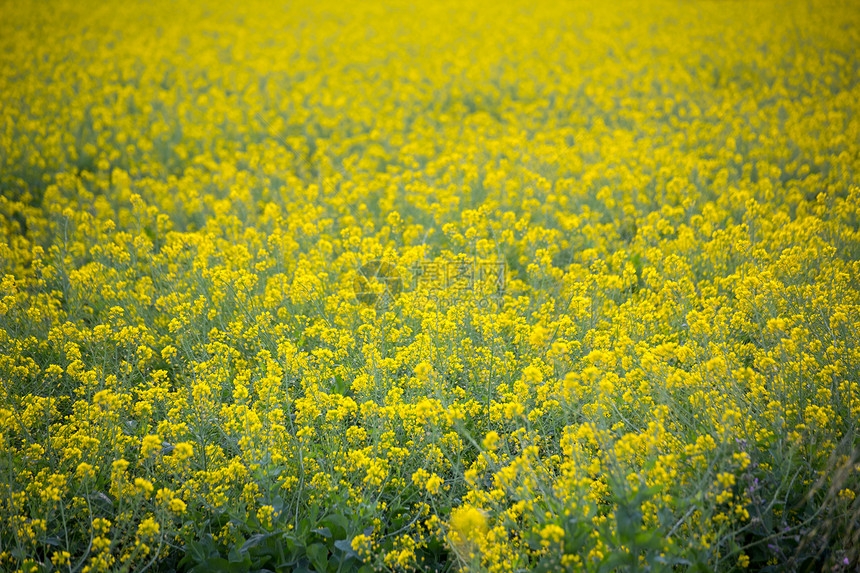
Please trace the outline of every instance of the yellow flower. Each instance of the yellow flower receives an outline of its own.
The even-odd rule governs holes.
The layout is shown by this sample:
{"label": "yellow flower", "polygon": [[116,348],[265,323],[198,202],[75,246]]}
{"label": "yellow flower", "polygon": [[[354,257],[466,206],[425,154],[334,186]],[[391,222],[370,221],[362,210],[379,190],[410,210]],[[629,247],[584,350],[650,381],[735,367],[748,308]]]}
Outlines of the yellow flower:
{"label": "yellow flower", "polygon": [[487,451],[496,451],[500,438],[498,433],[491,430],[486,434],[482,443],[483,448]]}
{"label": "yellow flower", "polygon": [[141,450],[140,454],[141,458],[146,459],[150,457],[155,452],[160,450],[162,446],[162,441],[158,435],[146,435],[141,442]]}
{"label": "yellow flower", "polygon": [[103,518],[95,518],[92,522],[92,527],[95,532],[104,535],[108,533],[112,525],[111,521],[107,519]]}
{"label": "yellow flower", "polygon": [[420,468],[414,472],[413,471],[412,480],[416,486],[423,487],[430,475],[424,468]]}
{"label": "yellow flower", "polygon": [[142,521],[139,525],[137,531],[137,536],[142,539],[146,539],[154,537],[160,532],[160,526],[151,516]]}
{"label": "yellow flower", "polygon": [[542,540],[542,544],[546,547],[553,543],[559,543],[564,538],[565,532],[561,527],[555,524],[549,524],[540,529],[540,536]]}
{"label": "yellow flower", "polygon": [[549,337],[550,333],[547,329],[542,326],[538,325],[532,329],[529,339],[529,345],[535,348],[542,347],[546,344]]}
{"label": "yellow flower", "polygon": [[736,479],[733,473],[723,472],[718,474],[717,479],[718,483],[724,488],[729,488],[735,485]]}
{"label": "yellow flower", "polygon": [[258,509],[257,513],[257,517],[260,522],[263,526],[268,528],[272,527],[273,518],[275,514],[274,508],[270,505],[264,505]]}
{"label": "yellow flower", "polygon": [[143,478],[137,477],[134,481],[135,488],[140,492],[143,496],[148,498],[152,492],[154,488],[151,482]]}
{"label": "yellow flower", "polygon": [[449,521],[450,530],[456,540],[461,544],[466,541],[473,542],[479,539],[486,534],[489,528],[485,512],[470,505],[464,505],[454,509],[453,508]]}
{"label": "yellow flower", "polygon": [[176,444],[173,452],[173,456],[179,461],[184,461],[190,458],[193,454],[193,445],[188,442],[181,442]]}
{"label": "yellow flower", "polygon": [[51,558],[51,562],[58,568],[70,563],[71,554],[67,551],[57,551],[52,554]]}
{"label": "yellow flower", "polygon": [[185,502],[180,499],[176,498],[171,500],[169,504],[171,511],[179,515],[183,514],[185,511],[187,506]]}
{"label": "yellow flower", "polygon": [[437,494],[441,487],[443,482],[442,478],[434,473],[427,480],[425,486],[427,490],[430,494]]}
{"label": "yellow flower", "polygon": [[430,381],[433,375],[433,368],[429,363],[425,362],[421,362],[414,367],[415,377],[422,383],[426,383]]}
{"label": "yellow flower", "polygon": [[370,555],[371,551],[371,547],[372,543],[370,537],[363,534],[359,534],[354,537],[351,543],[352,549],[362,556]]}

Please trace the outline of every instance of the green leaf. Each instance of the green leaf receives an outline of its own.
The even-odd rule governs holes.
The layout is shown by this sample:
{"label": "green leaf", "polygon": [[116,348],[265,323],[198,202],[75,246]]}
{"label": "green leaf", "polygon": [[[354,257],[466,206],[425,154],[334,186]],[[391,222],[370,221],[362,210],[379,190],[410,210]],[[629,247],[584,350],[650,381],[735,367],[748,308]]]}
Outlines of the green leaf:
{"label": "green leaf", "polygon": [[248,569],[250,568],[251,562],[249,555],[245,552],[242,552],[238,547],[234,547],[230,549],[228,555],[228,559],[232,567],[234,565],[244,565]]}
{"label": "green leaf", "polygon": [[58,537],[52,536],[50,537],[45,537],[40,540],[40,542],[46,544],[58,547],[61,545],[61,541]]}
{"label": "green leaf", "polygon": [[329,552],[327,547],[320,543],[315,543],[308,546],[306,550],[311,563],[318,573],[324,573],[327,568],[328,556]]}
{"label": "green leaf", "polygon": [[642,522],[642,514],[638,507],[632,504],[619,504],[616,510],[616,518],[619,537],[623,541],[629,540],[634,538],[640,530]]}
{"label": "green leaf", "polygon": [[643,531],[636,534],[633,539],[633,547],[637,549],[647,549],[658,550],[662,548],[662,545],[660,540],[660,536],[653,531]]}
{"label": "green leaf", "polygon": [[192,571],[202,573],[206,572],[211,573],[247,573],[248,567],[241,563],[231,563],[226,559],[222,557],[212,557],[197,565]]}
{"label": "green leaf", "polygon": [[300,561],[296,558],[292,559],[278,562],[275,566],[278,571],[293,571],[297,570]]}
{"label": "green leaf", "polygon": [[264,534],[255,534],[250,537],[244,543],[241,547],[239,551],[242,553],[246,553],[251,550],[259,546],[264,542],[278,533],[266,533]]}
{"label": "green leaf", "polygon": [[358,554],[352,547],[351,540],[343,539],[334,542],[334,547],[341,551],[345,554],[346,558],[358,558]]}
{"label": "green leaf", "polygon": [[346,517],[340,514],[333,514],[324,518],[320,523],[329,529],[332,533],[335,539],[345,539],[347,530],[350,522]]}
{"label": "green leaf", "polygon": [[313,532],[316,533],[328,539],[332,538],[332,533],[328,527],[321,527],[310,530]]}
{"label": "green leaf", "polygon": [[666,565],[670,565],[674,566],[677,565],[690,566],[692,563],[688,560],[679,557],[658,555],[654,559],[655,562]]}

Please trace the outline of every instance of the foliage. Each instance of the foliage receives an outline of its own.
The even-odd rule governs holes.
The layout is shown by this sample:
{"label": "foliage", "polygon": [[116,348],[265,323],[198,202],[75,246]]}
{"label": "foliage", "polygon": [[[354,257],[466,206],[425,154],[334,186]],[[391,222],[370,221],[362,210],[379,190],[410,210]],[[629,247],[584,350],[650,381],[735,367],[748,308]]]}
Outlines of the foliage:
{"label": "foliage", "polygon": [[678,571],[850,571],[860,565],[860,445],[856,436],[860,403],[860,64],[860,6],[855,2],[506,2],[359,3],[311,2],[45,2],[0,2],[0,569],[12,571]]}

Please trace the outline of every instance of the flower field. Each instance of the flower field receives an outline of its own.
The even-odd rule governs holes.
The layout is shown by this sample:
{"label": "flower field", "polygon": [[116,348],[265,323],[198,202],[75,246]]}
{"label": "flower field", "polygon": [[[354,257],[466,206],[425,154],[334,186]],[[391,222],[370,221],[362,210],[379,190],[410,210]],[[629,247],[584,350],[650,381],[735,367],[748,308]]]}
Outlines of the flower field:
{"label": "flower field", "polygon": [[225,571],[843,571],[860,568],[860,97],[860,3],[837,1],[473,2],[226,2],[0,2],[0,572]]}

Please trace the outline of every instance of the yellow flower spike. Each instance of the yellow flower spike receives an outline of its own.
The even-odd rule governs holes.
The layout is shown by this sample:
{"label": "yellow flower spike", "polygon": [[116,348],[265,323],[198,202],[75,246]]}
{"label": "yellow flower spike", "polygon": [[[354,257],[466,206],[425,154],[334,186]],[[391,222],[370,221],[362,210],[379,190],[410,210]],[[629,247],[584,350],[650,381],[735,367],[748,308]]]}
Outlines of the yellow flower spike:
{"label": "yellow flower spike", "polygon": [[145,460],[151,457],[156,452],[162,448],[162,439],[157,435],[146,435],[141,442],[140,458]]}
{"label": "yellow flower spike", "polygon": [[149,497],[153,491],[154,488],[151,482],[143,478],[137,477],[134,481],[134,485],[137,491],[142,494],[145,498]]}
{"label": "yellow flower spike", "polygon": [[173,452],[173,457],[180,462],[187,460],[193,455],[193,444],[186,442],[180,442],[175,445]]}
{"label": "yellow flower spike", "polygon": [[[595,527],[576,552],[541,566],[575,570],[614,556],[599,527],[612,523],[606,474],[633,475],[662,490],[642,506],[643,524],[659,528],[655,515],[683,517],[689,504],[723,502],[719,526],[695,512],[674,531],[680,554],[721,547],[759,502],[746,484],[751,475],[787,468],[778,451],[800,455],[809,468],[793,482],[798,496],[829,474],[835,439],[860,412],[860,392],[849,371],[860,359],[855,338],[858,198],[854,53],[860,22],[854,2],[733,5],[624,2],[623,10],[566,10],[539,0],[525,12],[504,2],[491,12],[445,0],[404,13],[389,6],[337,8],[350,25],[342,27],[326,1],[275,9],[263,2],[164,10],[160,3],[117,4],[109,17],[89,21],[90,5],[60,2],[35,20],[25,4],[4,6],[0,37],[10,39],[0,83],[6,138],[0,160],[0,374],[8,382],[0,409],[0,446],[16,470],[7,497],[12,523],[0,536],[19,539],[30,554],[51,555],[38,541],[59,527],[58,506],[70,525],[86,522],[96,478],[110,472],[117,526],[93,536],[93,555],[80,566],[92,571],[143,566],[130,555],[155,552],[155,543],[134,538],[150,479],[172,492],[156,496],[156,511],[166,515],[186,504],[253,516],[264,490],[373,510],[364,518],[385,532],[397,494],[411,481],[444,508],[447,484],[467,484],[459,503],[506,516],[459,557],[463,569],[499,571],[531,568],[523,527],[539,538],[545,525],[524,522],[556,505]],[[355,299],[351,273],[367,261],[385,259],[412,276],[390,309],[363,308]],[[357,545],[373,568],[424,567],[420,521],[394,536],[370,534]],[[225,526],[214,542],[233,545],[239,530]],[[175,538],[178,521],[167,520],[155,537]],[[299,28],[313,20],[316,34],[270,34]],[[0,569],[27,568],[7,551]],[[75,38],[39,31],[78,28]],[[694,491],[704,472],[712,476],[704,492]],[[481,266],[502,262],[504,278]],[[852,489],[831,483],[844,503]],[[398,60],[388,57],[394,44],[406,46]],[[160,32],[154,44],[140,24]]]}
{"label": "yellow flower spike", "polygon": [[457,551],[461,553],[467,551],[472,547],[479,544],[479,540],[488,532],[489,528],[487,517],[485,512],[470,505],[464,505],[452,510],[449,520],[449,535],[452,543]]}
{"label": "yellow flower spike", "polygon": [[443,484],[442,478],[434,473],[426,480],[425,486],[428,492],[433,495],[438,494]]}
{"label": "yellow flower spike", "polygon": [[143,520],[138,527],[137,532],[138,539],[150,539],[156,536],[160,531],[160,525],[151,517],[150,517]]}

